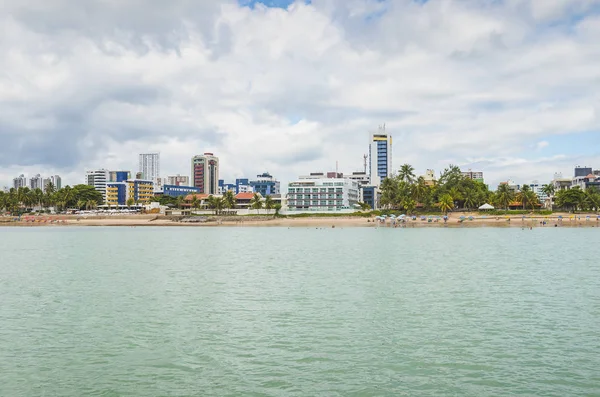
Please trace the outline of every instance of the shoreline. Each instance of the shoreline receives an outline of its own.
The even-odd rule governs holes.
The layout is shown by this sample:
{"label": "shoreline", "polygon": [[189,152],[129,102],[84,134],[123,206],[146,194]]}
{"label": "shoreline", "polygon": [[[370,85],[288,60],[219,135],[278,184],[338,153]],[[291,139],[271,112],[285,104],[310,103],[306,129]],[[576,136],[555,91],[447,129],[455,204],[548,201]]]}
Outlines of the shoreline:
{"label": "shoreline", "polygon": [[[204,222],[184,222],[163,216],[149,215],[131,215],[127,216],[92,216],[88,217],[74,216],[29,216],[17,221],[10,217],[0,217],[0,227],[40,227],[65,226],[145,227],[305,227],[327,228],[348,227],[394,228],[389,219],[383,224],[376,221],[374,217],[325,217],[279,218],[264,217],[254,218],[229,218],[225,217]],[[420,228],[434,227],[457,228],[490,227],[512,228],[549,227],[600,227],[600,222],[597,214],[579,214],[575,215],[565,214],[561,221],[559,215],[526,217],[520,216],[503,216],[483,217],[475,214],[473,220],[464,219],[462,222],[457,215],[451,215],[447,223],[439,222],[407,219],[406,223],[398,223],[395,228]]]}

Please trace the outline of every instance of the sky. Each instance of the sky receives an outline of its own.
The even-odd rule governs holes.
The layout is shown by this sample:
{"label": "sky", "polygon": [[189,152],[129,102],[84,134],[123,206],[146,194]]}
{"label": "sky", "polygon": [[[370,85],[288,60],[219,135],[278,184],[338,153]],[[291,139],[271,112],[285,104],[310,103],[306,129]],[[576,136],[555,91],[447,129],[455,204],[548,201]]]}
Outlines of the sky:
{"label": "sky", "polygon": [[86,170],[101,168],[137,171],[139,153],[160,151],[162,175],[189,174],[191,156],[211,151],[220,157],[220,177],[227,181],[268,171],[284,183],[311,172],[338,170],[348,173],[363,170],[363,156],[368,150],[368,134],[382,124],[393,137],[393,169],[410,162],[419,175],[432,168],[438,173],[452,162],[465,170],[482,171],[491,187],[509,179],[519,183],[551,181],[556,171],[571,176],[575,165],[600,166],[600,0],[171,0],[2,0],[0,20],[0,186],[10,186],[17,175],[62,175],[64,184],[82,184]]}

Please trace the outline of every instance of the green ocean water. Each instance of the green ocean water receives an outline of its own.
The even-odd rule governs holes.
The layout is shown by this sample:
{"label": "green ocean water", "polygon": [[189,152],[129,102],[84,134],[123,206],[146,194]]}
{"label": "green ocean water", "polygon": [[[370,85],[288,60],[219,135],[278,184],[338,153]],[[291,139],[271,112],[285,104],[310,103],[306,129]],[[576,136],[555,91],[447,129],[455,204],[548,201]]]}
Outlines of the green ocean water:
{"label": "green ocean water", "polygon": [[116,228],[0,228],[0,396],[522,396],[600,396],[600,228],[539,228],[532,231],[517,228],[423,229],[349,228],[345,229],[261,228]]}

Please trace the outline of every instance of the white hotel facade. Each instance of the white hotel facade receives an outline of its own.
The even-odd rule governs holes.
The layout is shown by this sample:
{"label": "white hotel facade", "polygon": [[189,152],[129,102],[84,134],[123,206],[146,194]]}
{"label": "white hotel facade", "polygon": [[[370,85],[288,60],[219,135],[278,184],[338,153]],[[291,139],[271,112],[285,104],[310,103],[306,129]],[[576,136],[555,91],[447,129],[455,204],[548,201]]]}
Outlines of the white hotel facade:
{"label": "white hotel facade", "polygon": [[288,183],[287,211],[292,212],[322,212],[345,211],[353,211],[359,200],[359,185],[357,181],[344,178],[301,178],[297,181]]}

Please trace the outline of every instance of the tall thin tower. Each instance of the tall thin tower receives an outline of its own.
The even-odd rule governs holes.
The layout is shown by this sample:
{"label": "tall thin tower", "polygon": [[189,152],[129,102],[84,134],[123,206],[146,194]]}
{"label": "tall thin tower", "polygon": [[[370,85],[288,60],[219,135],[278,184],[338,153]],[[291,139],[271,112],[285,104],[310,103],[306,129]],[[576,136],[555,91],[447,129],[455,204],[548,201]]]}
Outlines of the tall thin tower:
{"label": "tall thin tower", "polygon": [[392,175],[392,138],[386,131],[385,124],[379,126],[378,131],[369,134],[369,168],[368,172],[370,180],[370,184],[374,186],[379,186],[384,179]]}

